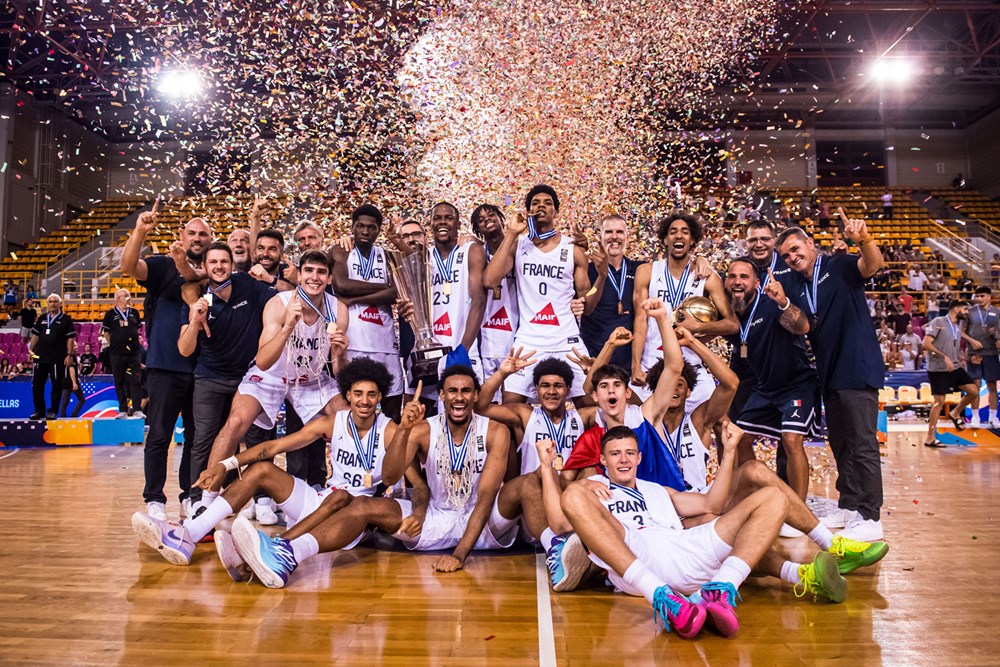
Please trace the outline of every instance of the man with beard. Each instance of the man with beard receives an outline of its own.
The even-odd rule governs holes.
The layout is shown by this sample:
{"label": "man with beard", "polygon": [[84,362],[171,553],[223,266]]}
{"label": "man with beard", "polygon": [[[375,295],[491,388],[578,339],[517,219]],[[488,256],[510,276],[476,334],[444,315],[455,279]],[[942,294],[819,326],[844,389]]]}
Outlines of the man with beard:
{"label": "man with beard", "polygon": [[[692,249],[704,238],[700,220],[692,214],[678,210],[660,221],[657,234],[667,253],[667,258],[639,267],[636,272],[634,303],[640,304],[651,298],[662,301],[676,311],[684,300],[692,296],[704,296],[714,302],[720,318],[714,322],[703,323],[691,317],[681,318],[676,316],[677,323],[703,339],[734,334],[738,331],[738,324],[731,312],[721,279],[714,271],[702,278],[691,255]],[[639,308],[636,312],[632,358],[633,391],[645,400],[651,393],[645,386],[646,372],[662,355],[662,342],[655,326],[649,326],[648,315]],[[692,411],[711,395],[714,380],[692,351],[684,350],[685,358],[699,373],[698,391],[691,395],[687,410]]]}
{"label": "man with beard", "polygon": [[284,247],[284,239],[282,233],[274,229],[266,229],[258,232],[254,257],[255,263],[248,272],[250,276],[282,292],[295,289],[296,284],[293,280],[293,276],[288,275],[288,266],[282,262]]}
{"label": "man with beard", "polygon": [[[514,345],[536,350],[540,359],[553,357],[565,360],[580,341],[579,323],[571,308],[572,302],[584,296],[590,288],[587,272],[588,259],[584,250],[576,246],[573,238],[559,234],[555,227],[560,205],[557,193],[549,185],[536,185],[526,195],[524,203],[528,217],[519,210],[516,220],[506,228],[503,241],[486,270],[485,285],[489,291],[502,285],[505,276],[513,269],[516,277],[519,319]],[[507,379],[506,390],[521,403],[533,397],[532,377],[523,369]],[[575,402],[584,397],[583,372],[574,368],[574,379],[569,395]]]}
{"label": "man with beard", "polygon": [[[997,330],[1000,323],[1000,310],[992,305],[992,289],[984,285],[976,288],[974,298],[976,306],[970,309],[969,315],[965,322],[965,339],[971,350],[967,368],[969,375],[978,386],[980,381],[985,381],[988,394],[988,420],[990,428],[1000,428],[1000,421],[997,417],[998,398],[997,383],[1000,379],[1000,360],[998,356],[1000,341],[997,337]],[[976,428],[981,427],[980,414],[980,398],[977,390],[972,403],[972,426]],[[906,342],[900,339],[901,346]]]}
{"label": "man with beard", "polygon": [[849,220],[841,209],[839,213],[844,226],[843,238],[859,245],[861,254],[819,256],[812,238],[799,228],[789,228],[779,235],[776,245],[778,252],[795,274],[797,284],[789,293],[798,295],[798,303],[807,303],[810,320],[809,340],[816,359],[828,429],[830,446],[838,467],[839,510],[825,521],[831,528],[842,522],[847,528],[841,535],[855,540],[870,541],[883,538],[880,510],[883,500],[881,464],[876,430],[878,411],[877,391],[883,386],[885,369],[880,348],[866,303],[865,284],[883,265],[884,259],[863,220]]}
{"label": "man with beard", "polygon": [[[581,336],[590,356],[597,357],[611,333],[618,327],[623,327],[631,331],[634,325],[635,314],[633,304],[635,279],[638,268],[645,263],[625,257],[628,239],[628,228],[624,219],[616,215],[605,216],[601,223],[601,244],[606,254],[606,262],[591,262],[588,266],[588,276],[593,287],[588,294],[585,313],[580,322]],[[609,362],[632,371],[632,358],[629,347],[622,346],[616,349]]]}
{"label": "man with beard", "polygon": [[181,356],[190,357],[197,351],[197,364],[194,371],[193,413],[196,434],[190,456],[191,491],[190,500],[194,505],[202,499],[201,489],[193,486],[206,466],[211,448],[231,407],[233,399],[247,368],[253,363],[262,330],[262,315],[267,302],[278,293],[273,288],[251,278],[245,273],[233,273],[233,256],[228,244],[214,241],[205,251],[205,268],[208,278],[207,292],[190,308],[186,307],[189,323],[182,327],[177,344]]}
{"label": "man with beard", "polygon": [[962,324],[968,318],[969,308],[967,303],[956,300],[951,303],[947,314],[934,319],[928,324],[923,344],[927,359],[928,376],[934,401],[928,419],[928,430],[924,445],[930,447],[944,447],[936,438],[936,423],[945,405],[946,395],[955,390],[962,391],[962,399],[948,415],[957,430],[964,430],[964,410],[978,395],[978,385],[962,366],[960,346],[963,337]]}
{"label": "man with beard", "polygon": [[755,383],[738,416],[738,424],[747,434],[777,439],[787,458],[787,482],[800,498],[806,499],[809,482],[809,465],[803,445],[804,437],[813,433],[818,414],[818,378],[810,364],[802,336],[809,331],[809,322],[803,312],[786,296],[782,284],[769,268],[763,289],[757,275],[758,265],[747,257],[731,262],[726,274],[725,285],[733,300],[733,308],[739,320],[740,330],[738,337],[733,337],[733,357],[738,357],[749,366]]}
{"label": "man with beard", "polygon": [[361,357],[368,357],[383,364],[391,374],[392,382],[382,399],[382,411],[393,419],[399,420],[404,386],[399,356],[399,342],[395,333],[391,306],[397,298],[395,287],[389,283],[390,267],[390,254],[375,244],[383,225],[383,215],[377,207],[366,203],[352,211],[352,227],[353,247],[349,252],[336,243],[329,250],[334,262],[332,286],[339,299],[348,305],[351,333],[347,356],[351,360]]}
{"label": "man with beard", "polygon": [[[184,319],[181,289],[185,281],[177,269],[174,258],[161,254],[139,259],[146,237],[158,224],[158,199],[151,210],[141,213],[137,219],[135,232],[129,237],[122,254],[120,270],[136,279],[147,290],[144,304],[148,348],[146,361],[149,402],[146,409],[149,429],[144,450],[144,466],[145,486],[143,493],[149,515],[164,520],[166,498],[163,489],[166,480],[168,452],[178,414],[183,414],[185,444],[179,470],[182,503],[187,497],[190,487],[190,446],[196,436],[192,410],[195,358],[182,356],[176,345]],[[193,218],[182,228],[179,241],[188,261],[197,267],[201,266],[205,249],[212,242],[212,230],[203,218]]]}
{"label": "man with beard", "polygon": [[[497,371],[511,349],[518,323],[517,284],[513,268],[502,277],[500,284],[486,292],[485,315],[480,333],[479,349],[484,377],[488,377]],[[484,246],[487,262],[490,262],[499,250],[504,238],[504,216],[498,207],[490,204],[483,204],[476,208],[471,217],[471,225],[473,233],[484,240]],[[503,392],[503,402],[514,402],[517,398],[507,392]]]}
{"label": "man with beard", "polygon": [[248,272],[253,264],[251,256],[251,249],[255,243],[256,237],[260,229],[262,216],[272,208],[266,198],[255,198],[249,217],[249,229],[238,228],[233,230],[227,238],[227,242],[233,253],[233,259],[234,271],[243,272]]}

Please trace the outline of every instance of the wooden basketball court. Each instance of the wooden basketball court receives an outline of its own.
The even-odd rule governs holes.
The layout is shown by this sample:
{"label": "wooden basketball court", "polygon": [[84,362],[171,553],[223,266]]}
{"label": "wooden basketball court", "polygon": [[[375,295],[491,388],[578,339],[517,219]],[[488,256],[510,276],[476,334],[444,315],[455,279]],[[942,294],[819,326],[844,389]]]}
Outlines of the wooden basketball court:
{"label": "wooden basketball court", "polygon": [[[431,572],[432,557],[366,548],[318,557],[300,567],[283,591],[232,582],[218,563],[212,544],[200,544],[191,567],[174,567],[136,540],[130,528],[130,514],[141,508],[142,448],[88,447],[0,452],[0,487],[6,534],[0,553],[4,584],[0,592],[0,664],[196,665],[201,664],[515,665],[734,664],[966,665],[997,664],[1000,644],[992,586],[1000,565],[1000,447],[993,437],[976,447],[923,448],[918,434],[892,434],[883,462],[886,497],[884,519],[891,552],[878,567],[849,574],[849,599],[839,606],[795,598],[788,585],[773,579],[750,579],[742,589],[740,635],[729,641],[706,632],[692,642],[656,630],[646,601],[597,589],[551,595],[542,559],[532,554],[471,557],[465,570],[448,576]],[[810,492],[832,496],[832,475],[822,472],[825,449],[810,453],[819,470]],[[791,555],[809,559],[816,548],[805,538],[778,541]],[[167,512],[176,517],[176,486]]]}

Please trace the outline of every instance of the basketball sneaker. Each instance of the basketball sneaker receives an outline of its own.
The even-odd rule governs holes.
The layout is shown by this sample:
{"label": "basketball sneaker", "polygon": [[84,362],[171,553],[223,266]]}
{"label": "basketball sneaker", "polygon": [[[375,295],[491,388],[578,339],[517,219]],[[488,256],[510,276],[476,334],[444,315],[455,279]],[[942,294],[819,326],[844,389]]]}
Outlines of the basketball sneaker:
{"label": "basketball sneaker", "polygon": [[721,582],[711,581],[702,585],[699,594],[701,602],[699,606],[703,607],[707,615],[706,619],[723,637],[733,637],[739,629],[739,622],[734,609],[737,601],[742,599],[734,585],[728,582]]}
{"label": "basketball sneaker", "polygon": [[837,558],[830,553],[821,551],[817,553],[812,563],[800,565],[798,572],[800,580],[792,589],[796,597],[803,597],[808,593],[813,593],[814,599],[821,596],[833,602],[841,602],[846,599],[847,591],[847,581],[840,574]]}
{"label": "basketball sneaker", "polygon": [[282,588],[287,583],[289,575],[297,568],[297,562],[288,541],[278,537],[270,537],[255,529],[248,520],[239,517],[232,523],[232,537],[239,554],[265,586],[272,588]]}
{"label": "basketball sneaker", "polygon": [[840,531],[839,535],[846,538],[858,541],[864,541],[871,542],[884,539],[884,531],[880,520],[867,520],[858,515],[854,520],[848,523],[844,530]]}
{"label": "basketball sneaker", "polygon": [[854,540],[837,535],[828,551],[838,559],[838,566],[840,574],[847,574],[861,567],[870,566],[880,561],[887,553],[889,548],[885,542],[864,542]]}
{"label": "basketball sneaker", "polygon": [[259,524],[267,526],[270,525],[276,525],[278,522],[278,517],[270,503],[270,499],[263,499],[255,503],[255,511],[256,519]]}
{"label": "basketball sneaker", "polygon": [[828,528],[833,529],[843,528],[856,517],[857,513],[853,510],[838,508],[838,509],[820,519],[821,523]]}
{"label": "basketball sneaker", "polygon": [[685,639],[695,637],[703,627],[706,617],[706,610],[683,595],[675,592],[666,584],[656,589],[653,601],[654,621],[661,621],[669,633],[672,627],[677,630],[677,634]]}
{"label": "basketball sneaker", "polygon": [[549,569],[553,590],[557,592],[565,592],[574,590],[577,586],[590,565],[590,560],[580,539],[576,533],[570,533],[556,536],[552,541],[552,545],[546,554],[546,564]]}
{"label": "basketball sneaker", "polygon": [[176,565],[189,565],[196,544],[188,537],[187,532],[180,524],[155,518],[140,512],[135,512],[132,518],[132,528],[141,541],[157,551],[167,560]]}
{"label": "basketball sneaker", "polygon": [[147,515],[159,520],[167,520],[164,503],[154,501],[147,503]]}
{"label": "basketball sneaker", "polygon": [[215,548],[220,561],[233,581],[240,582],[249,581],[252,577],[252,571],[236,549],[233,538],[230,534],[222,530],[218,530],[215,534]]}

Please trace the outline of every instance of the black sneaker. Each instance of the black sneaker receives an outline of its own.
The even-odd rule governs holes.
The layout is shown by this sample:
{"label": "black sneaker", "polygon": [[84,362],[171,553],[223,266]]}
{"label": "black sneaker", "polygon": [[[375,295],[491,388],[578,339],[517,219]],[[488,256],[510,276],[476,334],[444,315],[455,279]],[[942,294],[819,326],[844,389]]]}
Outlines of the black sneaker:
{"label": "black sneaker", "polygon": [[54,420],[58,418],[56,412],[52,411],[48,412],[46,418]]}
{"label": "black sneaker", "polygon": [[31,420],[45,420],[46,416],[42,413],[37,412],[30,415],[28,419]]}

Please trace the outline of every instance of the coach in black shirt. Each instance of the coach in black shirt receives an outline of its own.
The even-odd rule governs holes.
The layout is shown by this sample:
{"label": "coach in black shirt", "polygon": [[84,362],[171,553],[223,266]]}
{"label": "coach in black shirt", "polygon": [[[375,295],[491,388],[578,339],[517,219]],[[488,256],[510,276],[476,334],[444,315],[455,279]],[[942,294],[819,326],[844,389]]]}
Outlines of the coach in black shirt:
{"label": "coach in black shirt", "polygon": [[115,294],[115,306],[106,312],[102,324],[102,333],[108,345],[108,360],[112,371],[119,407],[118,419],[135,416],[141,418],[145,416],[141,410],[141,373],[139,329],[141,321],[138,311],[129,306],[130,294],[127,289],[118,289]]}
{"label": "coach in black shirt", "polygon": [[823,521],[829,527],[846,526],[842,536],[861,541],[881,540],[884,535],[879,513],[883,500],[881,466],[876,430],[878,411],[877,393],[884,383],[884,364],[868,308],[864,289],[866,281],[883,266],[883,259],[863,220],[849,220],[841,209],[839,214],[844,226],[843,238],[860,246],[860,255],[847,254],[819,256],[812,239],[798,227],[786,230],[778,237],[778,252],[798,278],[797,295],[806,303],[810,320],[809,340],[815,354],[829,433],[829,442],[838,466],[839,511]]}
{"label": "coach in black shirt", "polygon": [[[143,493],[149,515],[165,520],[165,496],[163,490],[166,478],[168,452],[178,414],[183,414],[185,446],[178,469],[182,503],[187,498],[190,485],[190,469],[189,448],[195,437],[195,428],[191,409],[193,394],[195,357],[184,357],[178,352],[177,341],[184,321],[181,288],[184,283],[173,258],[167,255],[155,255],[140,259],[146,235],[157,226],[157,205],[151,210],[140,214],[137,220],[135,233],[129,237],[122,256],[121,270],[136,279],[147,291],[144,306],[148,338],[147,362],[149,402],[147,406],[149,430],[144,451],[145,485]],[[205,249],[211,242],[212,231],[202,218],[193,218],[181,229],[179,241],[187,256],[179,259],[200,267]]]}
{"label": "coach in black shirt", "polygon": [[[62,301],[58,295],[52,293],[47,299],[47,312],[37,319],[31,331],[29,351],[35,358],[32,385],[34,412],[29,419],[55,419],[60,401],[66,366],[73,361],[69,358],[75,353],[75,341],[76,335],[72,318],[61,311]],[[44,392],[45,382],[51,380],[51,399],[52,407],[47,412]]]}
{"label": "coach in black shirt", "polygon": [[262,330],[262,316],[265,305],[277,292],[274,288],[252,278],[244,273],[233,273],[234,259],[231,249],[225,242],[213,242],[205,252],[205,268],[209,281],[206,293],[191,308],[185,307],[189,323],[183,327],[177,345],[180,354],[190,356],[199,351],[195,372],[193,412],[196,436],[192,447],[190,468],[191,482],[190,500],[193,504],[201,500],[201,489],[192,486],[207,465],[213,443],[228,415],[240,383],[256,355]]}

